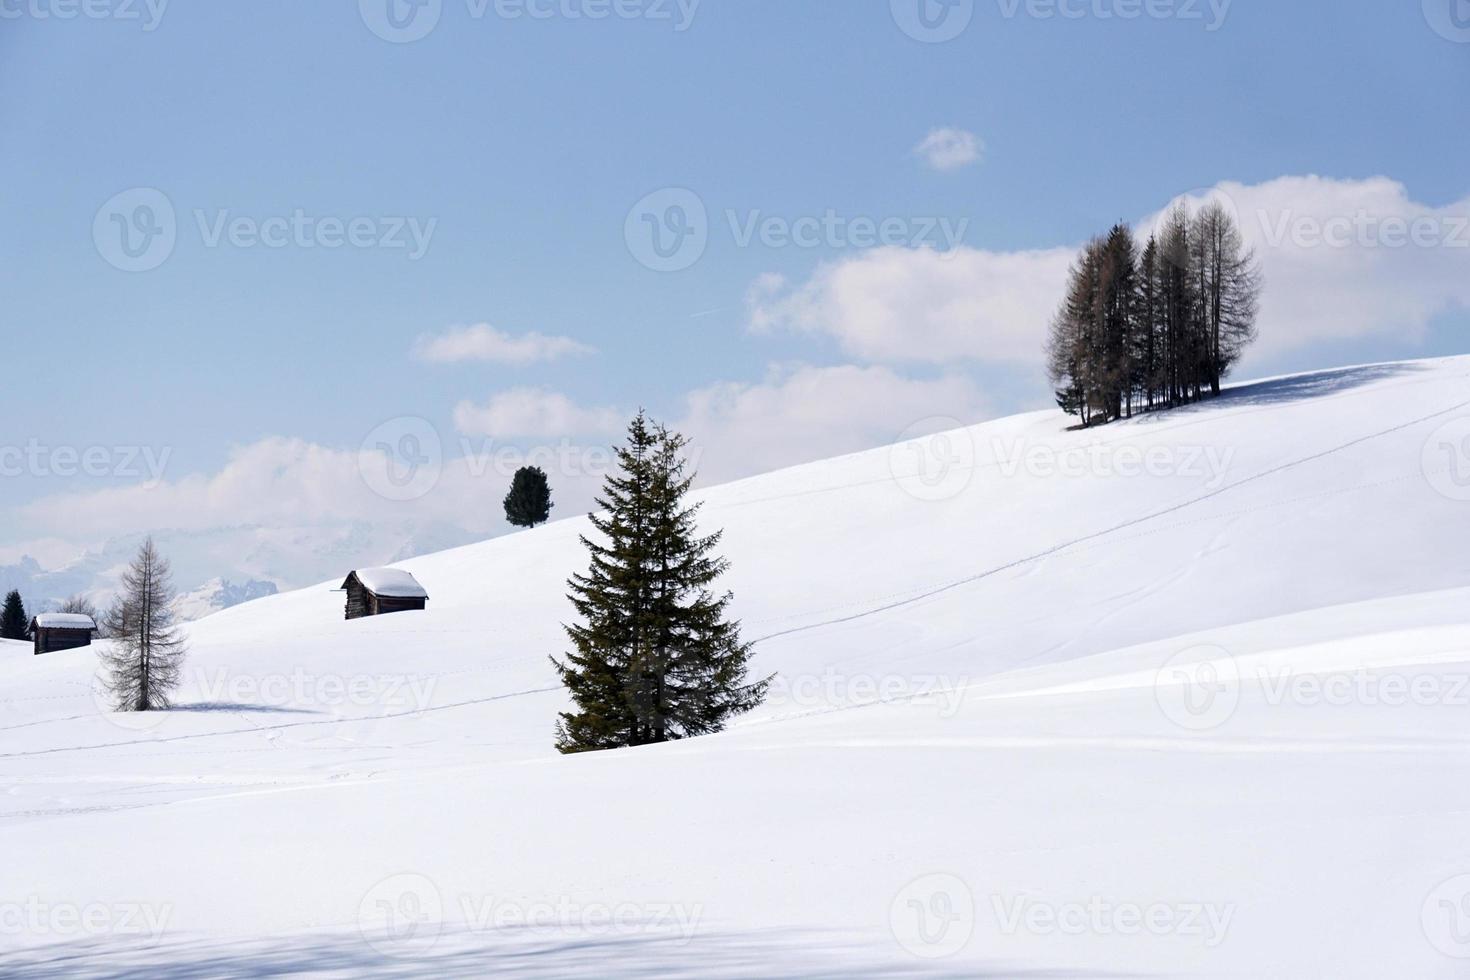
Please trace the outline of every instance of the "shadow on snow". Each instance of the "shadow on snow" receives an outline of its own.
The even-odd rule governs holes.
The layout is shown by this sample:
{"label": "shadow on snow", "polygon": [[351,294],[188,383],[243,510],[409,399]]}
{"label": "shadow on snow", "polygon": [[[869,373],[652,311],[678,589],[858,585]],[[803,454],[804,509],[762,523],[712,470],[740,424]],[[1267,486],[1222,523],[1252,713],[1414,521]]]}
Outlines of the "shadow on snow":
{"label": "shadow on snow", "polygon": [[940,978],[944,980],[1061,980],[1065,978],[1138,976],[996,963],[928,961],[909,956],[896,946],[878,949],[850,936],[798,930],[701,934],[688,944],[672,937],[630,937],[539,940],[504,930],[444,935],[432,950],[407,957],[380,953],[355,933],[236,943],[178,941],[140,950],[119,937],[38,948],[0,956],[0,975],[39,978],[112,978],[116,980],[205,980],[209,978],[268,978],[309,975],[353,977],[480,977],[498,975],[534,978],[775,977],[815,980],[840,976],[856,978]]}
{"label": "shadow on snow", "polygon": [[1134,424],[1157,424],[1186,415],[1209,410],[1213,408],[1260,407],[1278,405],[1332,396],[1379,382],[1412,375],[1426,370],[1422,365],[1411,362],[1402,362],[1335,369],[1264,381],[1244,383],[1224,388],[1218,397],[1205,397],[1202,401],[1137,415],[1130,421]]}

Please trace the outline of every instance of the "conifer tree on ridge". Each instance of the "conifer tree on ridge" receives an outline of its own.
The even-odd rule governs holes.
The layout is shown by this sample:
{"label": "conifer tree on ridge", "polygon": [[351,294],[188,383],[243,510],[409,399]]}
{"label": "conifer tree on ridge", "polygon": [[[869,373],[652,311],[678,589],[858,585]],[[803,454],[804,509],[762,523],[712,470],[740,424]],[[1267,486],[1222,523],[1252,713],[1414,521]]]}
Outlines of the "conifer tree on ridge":
{"label": "conifer tree on ridge", "polygon": [[531,528],[548,521],[553,506],[549,484],[546,473],[538,467],[531,466],[518,469],[513,478],[512,485],[503,502],[506,520],[514,526]]}

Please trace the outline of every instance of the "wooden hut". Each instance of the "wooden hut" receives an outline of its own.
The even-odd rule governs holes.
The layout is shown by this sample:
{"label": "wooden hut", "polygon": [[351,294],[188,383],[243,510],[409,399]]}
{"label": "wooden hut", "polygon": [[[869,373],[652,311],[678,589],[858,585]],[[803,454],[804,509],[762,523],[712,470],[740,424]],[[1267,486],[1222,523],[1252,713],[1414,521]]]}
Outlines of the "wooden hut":
{"label": "wooden hut", "polygon": [[88,615],[61,613],[43,613],[34,617],[30,625],[34,655],[89,646],[96,630],[95,622]]}
{"label": "wooden hut", "polygon": [[358,569],[349,574],[341,588],[347,594],[345,616],[347,620],[412,610],[424,610],[429,597],[426,591],[410,573],[401,570],[385,568]]}

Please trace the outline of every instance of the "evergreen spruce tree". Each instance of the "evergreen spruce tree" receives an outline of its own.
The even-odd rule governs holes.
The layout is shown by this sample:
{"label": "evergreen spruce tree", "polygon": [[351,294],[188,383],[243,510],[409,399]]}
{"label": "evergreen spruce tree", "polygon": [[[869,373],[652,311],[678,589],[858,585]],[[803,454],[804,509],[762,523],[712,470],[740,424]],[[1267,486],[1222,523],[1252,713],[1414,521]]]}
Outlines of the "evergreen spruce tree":
{"label": "evergreen spruce tree", "polygon": [[596,504],[602,512],[588,517],[603,543],[584,535],[581,540],[591,556],[588,572],[569,579],[569,597],[582,622],[565,628],[574,649],[563,662],[552,659],[578,710],[562,714],[557,726],[557,746],[562,752],[608,749],[636,743],[642,735],[628,695],[628,681],[637,652],[650,643],[651,629],[647,608],[651,584],[651,519],[654,457],[658,439],[642,412],[630,424],[626,444],[616,450],[618,471],[608,476]]}
{"label": "evergreen spruce tree", "polygon": [[511,487],[503,502],[507,521],[515,526],[530,528],[547,521],[553,505],[547,476],[539,467],[522,467],[515,473]]}
{"label": "evergreen spruce tree", "polygon": [[750,646],[740,640],[738,624],[727,617],[731,594],[714,594],[710,588],[728,565],[715,554],[721,534],[698,535],[697,508],[684,501],[693,480],[684,457],[685,439],[652,423],[641,413],[630,423],[627,444],[617,450],[619,472],[609,477],[597,502],[604,512],[589,517],[601,540],[582,539],[590,554],[589,572],[569,579],[570,598],[582,622],[565,628],[574,649],[554,664],[576,707],[559,717],[556,747],[567,753],[661,742],[720,731],[731,716],[755,707],[764,698],[769,680],[747,682]]}
{"label": "evergreen spruce tree", "polygon": [[0,614],[0,638],[11,640],[25,640],[29,632],[29,620],[20,593],[12,589],[7,595],[4,602],[3,610]]}
{"label": "evergreen spruce tree", "polygon": [[142,545],[122,577],[122,590],[105,618],[105,629],[114,642],[100,654],[108,672],[107,685],[119,711],[147,711],[169,707],[169,693],[177,685],[186,647],[176,627],[170,607],[173,596],[169,563],[158,552],[150,536]]}

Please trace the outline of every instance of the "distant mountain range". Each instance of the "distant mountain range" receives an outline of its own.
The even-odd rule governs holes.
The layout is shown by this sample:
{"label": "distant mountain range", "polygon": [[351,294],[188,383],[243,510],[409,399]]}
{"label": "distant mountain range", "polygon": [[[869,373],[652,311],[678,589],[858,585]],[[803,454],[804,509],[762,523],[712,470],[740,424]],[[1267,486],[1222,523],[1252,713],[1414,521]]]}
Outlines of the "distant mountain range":
{"label": "distant mountain range", "polygon": [[[272,528],[257,526],[222,527],[198,531],[160,530],[153,535],[157,546],[172,565],[177,598],[174,609],[183,619],[195,619],[252,599],[341,577],[354,568],[385,564],[470,543],[484,537],[448,524],[409,522],[393,524],[346,522],[339,525]],[[0,594],[16,588],[32,613],[54,609],[69,596],[83,593],[101,609],[110,604],[121,574],[142,540],[142,534],[113,538],[95,547],[80,550],[77,558],[55,567],[45,567],[29,555],[0,568]]]}
{"label": "distant mountain range", "polygon": [[172,605],[176,617],[182,621],[191,621],[203,618],[211,614],[249,601],[278,593],[275,583],[267,581],[251,580],[238,585],[221,578],[214,578],[193,590],[177,595]]}

